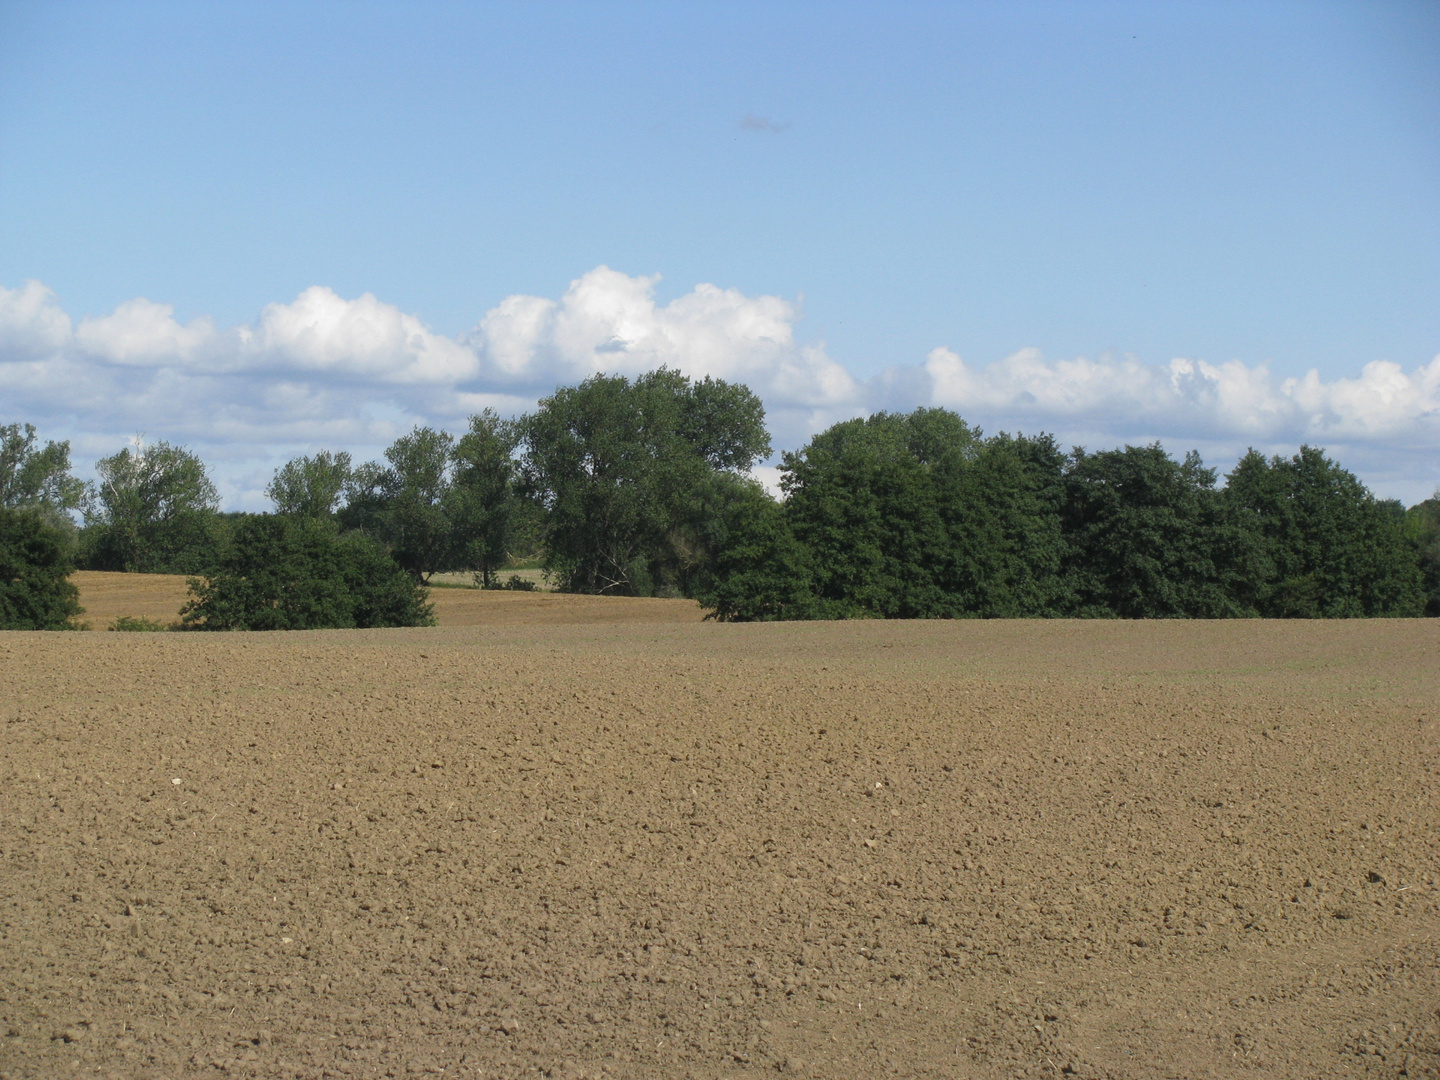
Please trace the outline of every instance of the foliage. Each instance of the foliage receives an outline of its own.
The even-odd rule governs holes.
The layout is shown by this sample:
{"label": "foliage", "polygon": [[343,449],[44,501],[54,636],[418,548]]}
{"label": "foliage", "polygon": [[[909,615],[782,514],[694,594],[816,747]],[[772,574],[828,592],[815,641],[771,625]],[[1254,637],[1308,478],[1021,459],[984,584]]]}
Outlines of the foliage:
{"label": "foliage", "polygon": [[[480,588],[532,589],[518,574],[502,584],[503,567],[538,566],[563,589],[591,594],[693,596],[723,620],[975,617],[1316,617],[1440,615],[1440,495],[1413,508],[1375,498],[1356,477],[1310,446],[1288,459],[1249,452],[1220,486],[1196,453],[1175,461],[1158,445],[1065,455],[1051,436],[984,435],[950,410],[931,408],[843,421],[782,458],[780,503],[745,473],[771,451],[760,400],[745,386],[661,368],[633,379],[602,374],[554,392],[530,415],[510,422],[485,409],[458,435],[418,426],[386,449],[384,461],[352,466],[349,454],[322,452],[287,462],[266,489],[279,515],[218,514],[216,493],[198,457],[164,442],[127,449],[98,463],[99,483],[88,489],[69,475],[68,443],[38,444],[33,426],[0,426],[0,508],[26,507],[25,530],[50,525],[35,552],[71,527],[66,512],[83,505],[80,559],[88,568],[199,573],[186,623],[211,628],[411,625],[429,618],[422,585],[437,571],[469,570]],[[16,573],[6,595],[21,596],[24,576]]]}
{"label": "foliage", "polygon": [[192,599],[180,612],[186,628],[212,630],[276,630],[433,625],[433,615],[425,592],[377,541],[357,533],[341,534],[331,521],[294,515],[254,515],[238,525],[233,543],[214,575],[189,582]]}
{"label": "foliage", "polygon": [[949,545],[939,567],[939,585],[952,597],[957,612],[988,619],[1055,615],[1069,608],[1069,587],[1062,571],[1066,548],[1060,512],[1064,502],[1064,456],[1050,435],[1029,438],[1002,433],[946,456],[937,463],[934,475],[938,502]]}
{"label": "foliage", "polygon": [[416,427],[411,433],[399,439],[384,453],[391,467],[381,474],[381,488],[385,498],[381,535],[389,543],[392,557],[420,582],[437,570],[450,568],[454,541],[446,498],[450,488],[448,471],[454,439],[447,433],[426,427]]}
{"label": "foliage", "polygon": [[1067,541],[1065,568],[1075,614],[1144,618],[1171,617],[1208,618],[1254,614],[1231,589],[1232,564],[1245,561],[1246,544],[1235,532],[1215,485],[1215,475],[1193,452],[1177,463],[1157,444],[1091,454],[1075,450],[1066,472],[1063,526]]}
{"label": "foliage", "polygon": [[1247,456],[1222,490],[1196,453],[1177,461],[1157,445],[1064,456],[1052,438],[999,435],[987,439],[945,409],[921,409],[907,415],[882,413],[836,424],[782,459],[783,505],[754,497],[729,514],[708,510],[714,547],[709,578],[695,594],[721,619],[1096,616],[1130,618],[1418,614],[1423,598],[1416,564],[1427,557],[1426,594],[1439,608],[1440,513],[1377,502],[1354,477],[1308,446],[1288,462]]}
{"label": "foliage", "polygon": [[1406,512],[1404,524],[1405,535],[1415,551],[1422,575],[1422,588],[1426,603],[1424,614],[1431,617],[1440,616],[1440,490],[1435,496],[1412,507]]}
{"label": "foliage", "polygon": [[1268,461],[1252,449],[1229,475],[1225,495],[1239,517],[1258,536],[1268,573],[1256,575],[1256,604],[1261,614],[1270,617],[1362,617],[1420,615],[1425,607],[1421,576],[1414,548],[1406,542],[1404,516],[1377,500],[1357,478],[1314,447],[1304,446],[1289,460],[1277,456]]}
{"label": "foliage", "polygon": [[160,632],[172,629],[171,625],[147,617],[121,616],[111,622],[108,627],[109,631],[126,632]]}
{"label": "foliage", "polygon": [[91,568],[135,572],[197,573],[206,571],[215,561],[225,531],[217,518],[218,494],[199,458],[184,448],[161,441],[148,445],[138,443],[96,463],[99,482],[88,494],[85,509],[87,524],[87,563]]}
{"label": "foliage", "polygon": [[697,573],[712,551],[705,543],[704,507],[726,497],[727,487],[716,479],[748,468],[770,451],[760,401],[748,388],[709,378],[697,382],[664,367],[630,381],[622,376],[597,375],[578,386],[560,388],[521,423],[524,481],[546,510],[544,567],[569,591],[637,595],[687,593],[697,586]]}
{"label": "foliage", "polygon": [[975,436],[963,422],[943,429],[934,416],[940,410],[922,410],[908,416],[881,413],[869,418],[845,421],[816,436],[801,452],[784,454],[782,488],[787,495],[786,516],[796,539],[810,552],[814,593],[828,610],[849,615],[913,618],[955,615],[955,606],[936,578],[949,546],[932,475],[936,461],[969,451]]}
{"label": "foliage", "polygon": [[700,598],[722,619],[874,617],[1010,617],[1058,613],[1065,591],[1060,567],[1064,550],[1060,521],[1063,457],[1049,436],[1032,439],[1002,435],[987,440],[952,411],[932,408],[842,422],[814,437],[803,450],[783,457],[782,482],[786,503],[755,505],[730,528],[726,546],[716,560],[715,581]]}
{"label": "foliage", "polygon": [[36,430],[31,424],[0,426],[0,507],[27,507],[42,508],[56,515],[63,515],[82,506],[86,485],[70,474],[69,442],[48,442],[42,447],[37,447]]}
{"label": "foliage", "polygon": [[0,630],[58,630],[71,628],[74,617],[81,613],[77,589],[68,579],[74,568],[67,536],[37,508],[0,507]]}
{"label": "foliage", "polygon": [[718,549],[710,572],[694,595],[712,613],[708,616],[724,621],[767,621],[840,617],[846,612],[831,609],[815,596],[812,554],[795,536],[783,508],[756,484],[747,485],[744,496],[728,503],[725,542]]}
{"label": "foliage", "polygon": [[397,562],[422,583],[437,571],[473,569],[487,582],[504,563],[523,520],[523,501],[517,489],[514,451],[517,438],[515,427],[488,409],[470,418],[469,429],[458,441],[448,433],[418,426],[386,450],[387,466],[369,462],[353,470],[346,485],[346,504],[337,517],[346,528],[358,529],[384,542]]}
{"label": "foliage", "polygon": [[275,505],[277,513],[316,518],[330,517],[337,509],[346,486],[351,478],[351,456],[345,452],[332,454],[326,450],[311,456],[303,456],[292,460],[277,470],[265,493]]}
{"label": "foliage", "polygon": [[457,441],[451,453],[452,480],[444,501],[454,535],[452,546],[462,566],[475,570],[482,586],[489,587],[508,558],[511,541],[516,537],[524,505],[516,490],[517,468],[514,456],[519,435],[515,425],[502,420],[489,408],[470,417],[468,431]]}

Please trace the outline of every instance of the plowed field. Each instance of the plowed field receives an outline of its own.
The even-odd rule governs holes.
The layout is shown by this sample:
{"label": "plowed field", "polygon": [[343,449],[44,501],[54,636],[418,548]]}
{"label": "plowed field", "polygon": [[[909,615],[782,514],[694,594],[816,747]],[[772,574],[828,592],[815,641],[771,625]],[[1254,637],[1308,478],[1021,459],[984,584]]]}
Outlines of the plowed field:
{"label": "plowed field", "polygon": [[733,626],[559,615],[541,624],[285,634],[0,634],[0,1077],[358,1076],[567,1077],[1412,1077],[1440,1075],[1440,632],[1436,621],[1312,623],[872,623]]}

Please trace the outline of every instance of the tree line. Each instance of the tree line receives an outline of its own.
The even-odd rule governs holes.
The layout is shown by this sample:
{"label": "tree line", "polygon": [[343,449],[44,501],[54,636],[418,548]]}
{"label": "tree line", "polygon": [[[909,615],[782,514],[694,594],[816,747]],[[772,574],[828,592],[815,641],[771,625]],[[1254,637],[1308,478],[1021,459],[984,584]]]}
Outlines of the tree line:
{"label": "tree line", "polygon": [[1177,461],[1157,445],[1065,452],[1050,435],[985,435],[951,411],[935,408],[843,421],[780,458],[782,499],[773,499],[749,472],[771,453],[761,402],[746,386],[661,369],[633,379],[601,374],[542,399],[533,413],[511,420],[481,411],[459,435],[420,426],[395,441],[380,460],[356,465],[345,452],[323,452],[289,461],[267,487],[273,514],[224,513],[203,461],[186,449],[163,441],[130,446],[98,462],[91,484],[71,476],[68,443],[40,443],[33,426],[0,426],[0,625],[62,625],[74,603],[68,568],[179,573],[195,577],[183,621],[191,627],[244,629],[425,624],[431,618],[423,587],[436,572],[471,571],[481,587],[503,587],[503,569],[520,558],[536,561],[559,589],[581,593],[692,597],[723,620],[979,617],[1364,617],[1440,614],[1440,495],[1410,508],[1374,497],[1356,477],[1315,447],[1268,459],[1252,449],[1221,482],[1194,452]]}

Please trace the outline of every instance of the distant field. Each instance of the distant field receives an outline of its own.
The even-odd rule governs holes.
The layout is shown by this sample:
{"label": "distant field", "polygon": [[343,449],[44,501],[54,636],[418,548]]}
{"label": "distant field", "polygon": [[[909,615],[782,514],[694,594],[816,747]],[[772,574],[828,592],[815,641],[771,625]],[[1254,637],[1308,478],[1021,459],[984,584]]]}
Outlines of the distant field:
{"label": "distant field", "polygon": [[[507,582],[514,576],[534,585],[537,590],[551,591],[552,587],[545,577],[543,571],[537,568],[528,568],[502,571],[495,576],[501,582]],[[431,583],[441,587],[454,586],[473,587],[475,576],[473,572],[456,572],[432,575]]]}
{"label": "distant field", "polygon": [[[436,588],[429,593],[440,627],[588,622],[690,622],[702,620],[704,614],[694,601],[663,599],[579,596],[548,592],[488,591],[466,588]],[[120,616],[151,618],[166,623],[178,621],[180,608],[188,599],[185,576],[78,571],[72,579],[78,586],[85,613],[81,618],[95,630],[104,630]],[[538,575],[539,571],[516,571],[521,574]],[[467,584],[471,575],[462,575]]]}
{"label": "distant field", "polygon": [[1440,1065],[1440,622],[980,622],[721,625],[680,604],[436,590],[498,625],[286,634],[0,633],[0,1077],[641,1077],[1219,1078],[1434,1077]]}

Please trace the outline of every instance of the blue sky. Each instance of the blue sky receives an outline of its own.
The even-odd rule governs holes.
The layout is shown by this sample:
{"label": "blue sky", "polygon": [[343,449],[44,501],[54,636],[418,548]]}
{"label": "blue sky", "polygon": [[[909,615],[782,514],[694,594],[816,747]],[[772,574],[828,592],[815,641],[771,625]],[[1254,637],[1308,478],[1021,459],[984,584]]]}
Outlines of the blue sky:
{"label": "blue sky", "polygon": [[1223,469],[1248,445],[1288,454],[1303,440],[1324,445],[1383,494],[1418,501],[1440,483],[1440,6],[1402,3],[728,4],[94,4],[0,3],[0,423],[27,419],[89,461],[137,433],[189,444],[211,461],[229,505],[251,507],[278,462],[324,446],[370,455],[414,422],[456,427],[473,408],[522,409],[560,381],[663,363],[749,382],[766,398],[780,447],[855,412],[943,403],[990,429],[1048,430],[1093,447],[1160,439],[1177,452],[1193,445]]}

